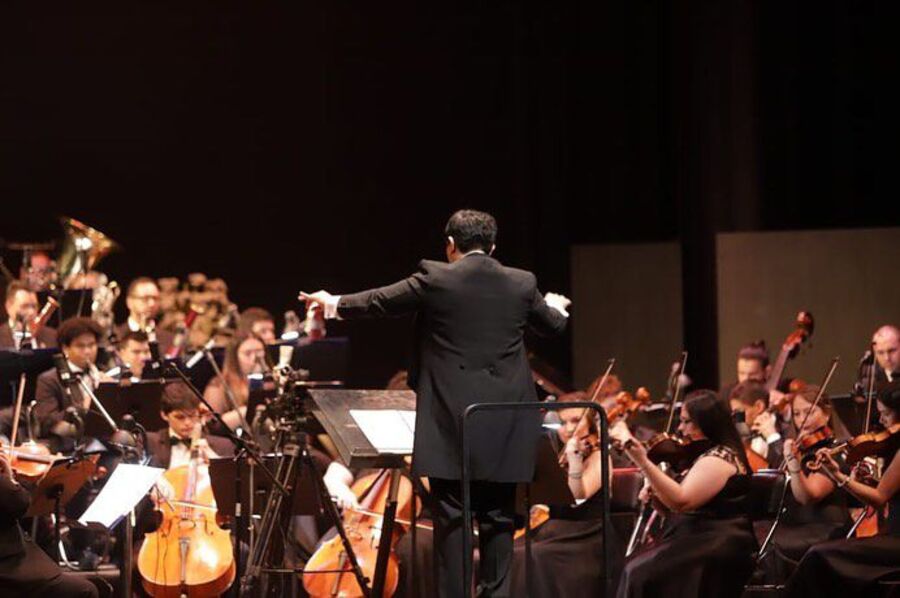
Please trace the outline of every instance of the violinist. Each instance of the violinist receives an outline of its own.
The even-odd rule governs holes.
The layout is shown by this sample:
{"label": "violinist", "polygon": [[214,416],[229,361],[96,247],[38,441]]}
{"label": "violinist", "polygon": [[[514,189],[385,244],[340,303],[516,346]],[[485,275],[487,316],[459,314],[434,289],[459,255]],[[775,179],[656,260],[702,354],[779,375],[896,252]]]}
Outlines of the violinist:
{"label": "violinist", "polygon": [[778,421],[776,415],[769,410],[769,394],[763,385],[757,382],[743,382],[734,387],[729,398],[732,414],[742,413],[746,426],[738,426],[739,431],[747,444],[749,449],[766,461],[769,468],[776,469],[780,466],[783,460],[783,439],[777,428]]}
{"label": "violinist", "polygon": [[767,580],[773,583],[781,583],[787,578],[810,547],[820,542],[838,537],[845,533],[851,523],[845,494],[835,492],[835,483],[820,471],[811,471],[817,450],[833,446],[836,442],[831,431],[832,417],[832,405],[827,395],[822,395],[817,406],[813,404],[819,391],[819,386],[810,385],[789,397],[796,439],[787,439],[784,443],[785,464],[790,477],[790,490],[785,499],[785,511],[775,532],[772,542],[773,549],[762,563]]}
{"label": "violinist", "polygon": [[679,514],[671,519],[660,541],[628,558],[616,594],[621,598],[643,596],[740,596],[753,568],[752,553],[758,548],[747,512],[746,500],[750,489],[750,467],[728,406],[711,390],[698,390],[688,394],[681,409],[678,430],[683,437],[694,442],[706,440],[713,446],[697,458],[687,471],[681,482],[674,480],[649,459],[646,448],[634,438],[622,422],[610,429],[614,441],[621,443],[629,457],[641,470],[649,482],[649,487],[660,507]]}
{"label": "violinist", "polygon": [[843,491],[879,510],[888,504],[886,526],[878,536],[837,540],[815,545],[807,552],[789,583],[787,589],[790,596],[860,595],[873,593],[879,579],[888,578],[897,579],[900,574],[900,460],[897,456],[899,446],[897,427],[900,423],[900,380],[894,380],[878,394],[877,405],[880,420],[886,429],[894,432],[887,434],[879,455],[887,464],[883,475],[875,488],[843,473],[840,466],[827,451],[820,451],[818,458],[823,472]]}
{"label": "violinist", "polygon": [[[7,316],[7,321],[0,325],[0,349],[16,349],[20,349],[23,333],[22,327],[32,323],[38,314],[38,299],[36,293],[20,281],[14,280],[7,286],[4,305]],[[34,348],[53,348],[57,346],[57,331],[47,326],[42,326],[32,344]]]}
{"label": "violinist", "polygon": [[224,364],[221,378],[215,377],[209,382],[204,391],[204,397],[216,411],[221,414],[224,421],[232,430],[240,426],[245,416],[249,394],[248,375],[263,372],[265,361],[265,347],[262,340],[247,330],[240,330],[226,347]]}
{"label": "violinist", "polygon": [[31,500],[30,492],[18,483],[5,455],[0,453],[0,593],[6,597],[21,593],[36,597],[98,597],[97,588],[86,578],[66,573],[52,559],[30,540],[25,539],[18,520],[25,515]]}
{"label": "violinist", "polygon": [[[532,560],[530,564],[531,586],[527,584],[525,573],[525,537],[515,539],[512,572],[512,595],[526,595],[526,588],[532,597],[591,596],[604,596],[607,573],[601,569],[603,549],[603,515],[599,491],[602,487],[604,470],[610,474],[611,468],[603,466],[600,451],[596,449],[598,431],[592,411],[582,420],[583,408],[559,410],[562,424],[555,433],[564,448],[567,468],[567,483],[577,503],[567,507],[550,507],[548,520],[532,530],[531,544]],[[581,391],[559,396],[558,402],[576,402],[589,400]],[[617,556],[623,554],[616,543],[612,552]],[[616,539],[611,529],[610,540]]]}

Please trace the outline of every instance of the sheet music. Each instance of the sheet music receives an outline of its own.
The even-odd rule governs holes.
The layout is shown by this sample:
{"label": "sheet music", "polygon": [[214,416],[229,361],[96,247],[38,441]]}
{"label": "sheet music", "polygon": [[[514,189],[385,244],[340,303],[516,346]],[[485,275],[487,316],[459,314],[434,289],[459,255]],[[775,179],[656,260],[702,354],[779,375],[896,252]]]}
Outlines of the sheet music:
{"label": "sheet music", "polygon": [[412,454],[413,449],[415,422],[415,411],[395,410],[350,410],[350,415],[373,446],[380,453],[405,454]]}
{"label": "sheet music", "polygon": [[137,504],[149,491],[164,472],[164,469],[131,464],[119,464],[115,469],[101,492],[84,513],[78,521],[83,525],[90,523],[99,523],[110,529],[114,526],[117,521],[131,511]]}

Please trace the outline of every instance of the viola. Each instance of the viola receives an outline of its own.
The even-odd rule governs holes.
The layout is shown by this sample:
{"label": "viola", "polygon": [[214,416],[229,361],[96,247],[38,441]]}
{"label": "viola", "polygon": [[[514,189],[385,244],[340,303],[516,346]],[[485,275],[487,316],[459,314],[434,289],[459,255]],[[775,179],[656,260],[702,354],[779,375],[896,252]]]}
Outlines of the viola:
{"label": "viola", "polygon": [[[613,400],[613,404],[606,410],[608,425],[612,425],[617,421],[630,415],[636,411],[643,405],[650,402],[650,392],[644,387],[639,387],[634,395],[627,392],[619,392]],[[582,441],[582,451],[585,458],[600,447],[599,434],[594,431],[589,431],[589,422],[594,421],[586,418],[580,420],[574,435]],[[564,468],[569,467],[564,445],[558,454],[559,465]]]}
{"label": "viola", "polygon": [[[360,478],[351,486],[360,503],[360,509],[345,509],[343,525],[357,561],[365,576],[371,580],[374,576],[384,511],[388,501],[391,475],[388,469]],[[304,587],[311,598],[320,598],[339,596],[343,598],[360,598],[364,595],[354,575],[342,541],[339,535],[321,545],[306,564],[302,577]],[[412,519],[413,497],[412,484],[407,478],[401,476],[397,502],[397,515],[394,532],[391,536],[391,550],[385,575],[384,596],[391,596],[396,592],[399,581],[399,562],[393,550],[406,528],[402,521]],[[416,509],[420,506],[417,500]]]}
{"label": "viola", "polygon": [[152,597],[173,598],[184,595],[196,598],[221,595],[230,587],[237,575],[230,534],[219,527],[215,519],[217,511],[206,463],[201,454],[201,440],[196,436],[192,441],[190,463],[170,469],[162,475],[174,489],[177,500],[161,502],[162,522],[156,531],[147,534],[139,552],[137,563],[143,587]]}
{"label": "viola", "polygon": [[683,471],[687,469],[705,452],[714,447],[709,439],[692,440],[681,436],[669,434],[656,434],[646,445],[648,457],[651,461],[657,464],[665,462],[670,464],[674,471]]}
{"label": "viola", "polygon": [[846,465],[853,466],[869,457],[877,457],[888,458],[900,449],[900,423],[896,423],[885,430],[858,435],[827,450],[832,457],[844,453]]}

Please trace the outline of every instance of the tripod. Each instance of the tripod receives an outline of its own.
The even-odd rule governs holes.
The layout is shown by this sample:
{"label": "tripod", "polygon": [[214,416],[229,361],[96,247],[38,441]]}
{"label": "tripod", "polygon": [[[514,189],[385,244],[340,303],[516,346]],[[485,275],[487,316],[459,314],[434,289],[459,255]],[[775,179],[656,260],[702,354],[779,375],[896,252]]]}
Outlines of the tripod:
{"label": "tripod", "polygon": [[[304,430],[307,419],[302,413],[291,412],[279,418],[276,446],[275,452],[278,456],[274,474],[277,481],[288,489],[288,493],[274,492],[270,493],[261,517],[256,539],[249,555],[245,574],[241,580],[240,596],[250,595],[263,577],[282,573],[294,574],[295,570],[278,568],[271,565],[274,533],[276,525],[285,524],[292,513],[292,501],[284,498],[293,498],[300,468],[304,468],[315,487],[316,493],[329,521],[336,529],[340,537],[352,571],[365,596],[370,596],[368,580],[363,573],[343,526],[341,517],[310,454],[307,434]],[[293,405],[302,401],[286,399],[287,405]]]}

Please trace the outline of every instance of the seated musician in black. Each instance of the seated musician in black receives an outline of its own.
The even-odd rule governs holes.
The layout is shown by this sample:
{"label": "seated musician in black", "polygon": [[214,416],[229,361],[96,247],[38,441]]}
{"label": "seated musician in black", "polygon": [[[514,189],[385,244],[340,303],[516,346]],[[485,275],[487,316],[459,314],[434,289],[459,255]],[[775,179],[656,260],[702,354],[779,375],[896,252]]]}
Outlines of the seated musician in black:
{"label": "seated musician in black", "polygon": [[696,459],[681,482],[674,480],[648,458],[647,450],[632,437],[624,423],[616,424],[611,430],[612,437],[624,446],[627,454],[646,476],[652,493],[661,506],[675,513],[660,540],[655,544],[631,556],[626,563],[618,588],[618,597],[656,596],[694,598],[700,596],[739,597],[753,569],[753,554],[758,548],[747,512],[747,499],[750,487],[749,465],[728,407],[712,390],[697,390],[688,395],[681,410],[679,432],[693,441],[709,440],[712,447]]}
{"label": "seated musician in black", "polygon": [[141,379],[145,366],[152,358],[149,339],[146,333],[142,331],[129,331],[122,336],[118,338],[115,354],[117,373],[114,377],[121,380],[122,372],[128,371],[132,379]]}
{"label": "seated musician in black", "polygon": [[[30,325],[39,313],[37,294],[20,281],[13,281],[7,286],[4,305],[7,316],[7,321],[0,325],[0,349],[11,350],[20,348],[23,332],[21,327]],[[32,341],[32,348],[53,348],[57,346],[57,330],[44,325]]]}
{"label": "seated musician in black", "polygon": [[[200,401],[183,382],[174,382],[166,385],[161,400],[160,415],[168,425],[162,430],[148,432],[146,450],[150,459],[150,466],[168,469],[187,464],[189,460],[192,435],[201,424]],[[217,436],[209,436],[201,432],[201,436],[205,441],[204,451],[208,457],[227,456],[233,455],[234,447],[229,439]]]}
{"label": "seated musician in black", "polygon": [[784,439],[778,430],[779,426],[778,418],[768,410],[769,404],[769,393],[762,384],[755,382],[743,382],[734,387],[729,397],[730,405],[733,414],[742,413],[746,426],[746,432],[749,436],[742,439],[748,444],[749,448],[767,462],[768,468],[776,469],[780,467],[783,461],[783,449]]}
{"label": "seated musician in black", "polygon": [[18,520],[25,515],[30,503],[30,492],[17,482],[5,456],[0,452],[0,595],[9,596],[26,593],[32,597],[98,597],[97,588],[86,578],[66,573],[45,553],[31,541],[25,539]]}
{"label": "seated musician in black", "polygon": [[[598,434],[592,411],[582,420],[583,408],[559,410],[560,426],[556,433],[564,451],[567,468],[567,483],[577,504],[566,507],[549,506],[547,520],[532,530],[531,544],[532,560],[529,564],[531,583],[526,579],[524,536],[515,539],[512,572],[512,595],[526,595],[526,588],[530,596],[554,598],[566,596],[604,596],[606,575],[616,577],[620,568],[613,566],[615,573],[602,571],[603,537],[603,515],[599,492],[603,484],[604,470],[608,477],[612,469],[603,465],[600,452],[584,436]],[[584,392],[573,392],[559,397],[558,402],[588,401]],[[625,552],[609,529],[615,563]],[[536,508],[547,509],[543,504]]]}
{"label": "seated musician in black", "polygon": [[[82,418],[90,408],[90,397],[85,394],[80,385],[74,385],[68,389],[63,385],[56,370],[52,368],[38,377],[35,398],[37,402],[34,411],[40,425],[42,436],[67,437],[72,435],[70,427],[63,421],[67,407],[74,406]],[[98,370],[96,364],[99,343],[103,337],[103,330],[89,318],[77,317],[65,321],[59,329],[58,337],[62,352],[67,360],[69,368],[73,376],[82,380],[92,389],[96,389],[100,381],[105,378]]]}
{"label": "seated musician in black", "polygon": [[[885,525],[876,537],[841,539],[815,545],[806,553],[788,584],[787,591],[789,596],[821,596],[888,595],[886,591],[882,594],[877,594],[879,580],[900,581],[900,460],[898,456],[900,432],[895,432],[880,454],[885,463],[884,474],[874,488],[858,480],[845,474],[838,463],[824,450],[816,457],[821,464],[823,473],[830,478],[837,487],[876,509],[888,508]],[[877,406],[880,421],[887,430],[900,424],[900,380],[888,384],[878,395]]]}
{"label": "seated musician in black", "polygon": [[835,484],[822,472],[811,471],[809,466],[818,450],[832,446],[836,442],[831,430],[832,406],[827,394],[822,396],[818,405],[812,407],[820,387],[811,385],[789,396],[792,418],[797,439],[789,439],[784,442],[784,455],[790,479],[790,489],[785,498],[785,509],[772,540],[772,548],[761,563],[767,583],[784,583],[809,548],[817,543],[841,537],[851,525],[846,494],[835,492]]}

